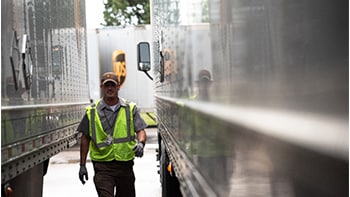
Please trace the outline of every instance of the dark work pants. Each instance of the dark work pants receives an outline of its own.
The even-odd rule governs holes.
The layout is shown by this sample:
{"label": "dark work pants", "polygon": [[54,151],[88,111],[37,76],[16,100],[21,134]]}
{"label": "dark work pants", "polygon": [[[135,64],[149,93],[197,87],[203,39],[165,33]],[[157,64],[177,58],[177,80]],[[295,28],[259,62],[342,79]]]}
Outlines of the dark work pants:
{"label": "dark work pants", "polygon": [[[109,162],[93,162],[94,172],[95,170],[94,180],[95,186],[99,197],[135,197],[135,185],[134,187],[135,179],[133,168],[134,162],[132,161],[123,162],[114,160]],[[116,193],[114,196],[114,190],[116,187]]]}

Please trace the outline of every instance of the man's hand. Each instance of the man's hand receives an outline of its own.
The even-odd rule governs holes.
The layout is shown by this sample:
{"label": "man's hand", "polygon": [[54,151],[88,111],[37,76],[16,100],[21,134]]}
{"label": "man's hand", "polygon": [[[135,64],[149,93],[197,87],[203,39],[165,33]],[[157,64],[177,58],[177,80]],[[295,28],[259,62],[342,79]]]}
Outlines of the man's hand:
{"label": "man's hand", "polygon": [[80,167],[79,174],[79,178],[83,185],[84,183],[85,185],[84,175],[87,182],[88,178],[88,173],[86,168],[84,164],[81,164]]}
{"label": "man's hand", "polygon": [[136,157],[142,157],[143,155],[144,143],[140,142],[139,142],[134,146],[133,150],[135,154]]}

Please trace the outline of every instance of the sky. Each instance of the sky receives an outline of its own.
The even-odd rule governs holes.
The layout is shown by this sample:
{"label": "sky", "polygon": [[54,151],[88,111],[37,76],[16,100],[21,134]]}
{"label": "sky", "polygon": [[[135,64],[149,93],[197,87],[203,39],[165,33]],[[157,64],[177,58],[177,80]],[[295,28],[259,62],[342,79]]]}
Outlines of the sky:
{"label": "sky", "polygon": [[103,11],[104,9],[103,0],[89,0],[87,1],[86,2],[86,17],[87,29],[94,29],[103,27],[103,26],[99,24],[104,22],[103,17]]}

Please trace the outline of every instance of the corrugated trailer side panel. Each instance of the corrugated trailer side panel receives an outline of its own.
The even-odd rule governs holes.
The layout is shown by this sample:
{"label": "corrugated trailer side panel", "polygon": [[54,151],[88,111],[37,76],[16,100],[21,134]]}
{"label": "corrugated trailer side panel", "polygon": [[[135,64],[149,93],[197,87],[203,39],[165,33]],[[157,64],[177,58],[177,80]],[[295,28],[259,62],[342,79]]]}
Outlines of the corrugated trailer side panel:
{"label": "corrugated trailer side panel", "polygon": [[161,172],[164,196],[168,195],[172,188],[165,169],[171,163],[184,196],[327,196],[333,195],[348,196],[348,34],[348,1],[336,1],[325,0],[317,1],[243,0],[173,1],[153,0],[152,4],[153,40],[156,110],[159,125]]}

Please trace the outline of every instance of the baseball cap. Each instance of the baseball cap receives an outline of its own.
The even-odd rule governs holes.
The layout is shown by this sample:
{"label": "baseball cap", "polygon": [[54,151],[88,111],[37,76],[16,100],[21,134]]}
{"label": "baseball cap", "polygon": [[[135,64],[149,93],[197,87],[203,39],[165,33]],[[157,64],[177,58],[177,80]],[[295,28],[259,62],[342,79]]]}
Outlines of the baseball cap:
{"label": "baseball cap", "polygon": [[108,82],[110,81],[116,84],[117,85],[119,85],[118,80],[118,79],[117,75],[112,72],[107,72],[103,74],[101,80],[101,84],[103,84],[103,85]]}
{"label": "baseball cap", "polygon": [[210,72],[208,70],[204,69],[200,70],[200,71],[198,75],[198,80],[201,80],[212,81]]}

